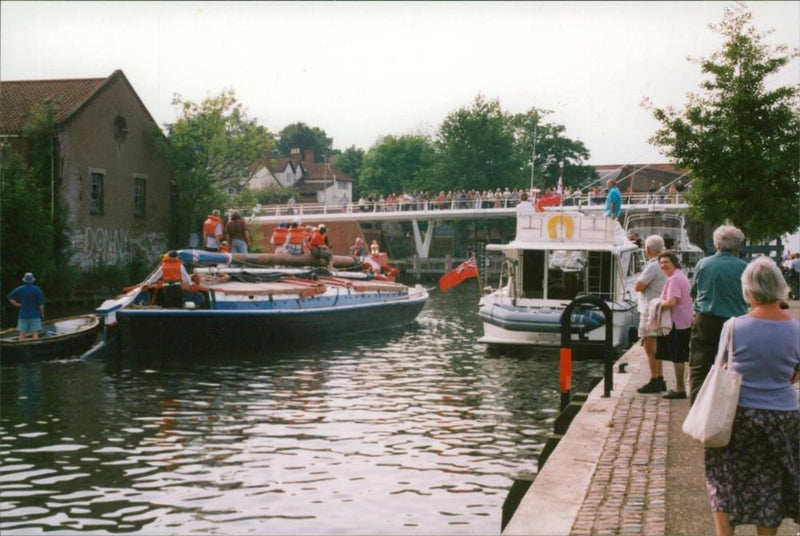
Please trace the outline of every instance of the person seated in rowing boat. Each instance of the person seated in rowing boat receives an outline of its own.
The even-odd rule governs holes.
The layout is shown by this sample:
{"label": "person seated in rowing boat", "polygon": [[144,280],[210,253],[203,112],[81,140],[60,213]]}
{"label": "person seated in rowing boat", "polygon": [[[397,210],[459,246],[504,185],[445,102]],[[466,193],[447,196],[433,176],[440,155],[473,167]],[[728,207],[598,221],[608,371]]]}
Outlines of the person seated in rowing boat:
{"label": "person seated in rowing boat", "polygon": [[10,292],[7,296],[10,303],[15,307],[19,309],[17,329],[19,333],[19,340],[25,340],[30,333],[31,338],[35,340],[39,338],[39,333],[42,329],[42,320],[44,316],[44,295],[39,286],[34,285],[35,279],[34,275],[30,271],[24,275],[22,280],[24,285],[19,286]]}
{"label": "person seated in rowing boat", "polygon": [[366,248],[361,238],[356,238],[354,245],[350,247],[350,253],[352,256],[361,258],[366,256]]}
{"label": "person seated in rowing boat", "polygon": [[298,220],[294,220],[289,228],[286,239],[285,246],[286,252],[292,255],[303,255],[306,245],[305,229],[301,227]]}
{"label": "person seated in rowing boat", "polygon": [[328,271],[333,271],[333,255],[329,245],[328,246],[326,234],[327,230],[325,224],[320,224],[317,229],[313,234],[310,243],[309,243],[311,255],[316,259],[323,260],[327,265]]}
{"label": "person seated in rowing boat", "polygon": [[287,224],[284,222],[280,222],[278,226],[274,230],[270,240],[270,242],[275,248],[275,253],[278,254],[286,253],[285,246],[286,241],[288,232]]}

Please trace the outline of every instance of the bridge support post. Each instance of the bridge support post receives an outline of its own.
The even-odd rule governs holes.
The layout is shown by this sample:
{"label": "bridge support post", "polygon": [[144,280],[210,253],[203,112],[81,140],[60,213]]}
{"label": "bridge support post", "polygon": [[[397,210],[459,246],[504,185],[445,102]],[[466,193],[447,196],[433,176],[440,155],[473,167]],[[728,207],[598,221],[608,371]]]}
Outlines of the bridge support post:
{"label": "bridge support post", "polygon": [[427,259],[429,256],[430,248],[432,241],[434,229],[436,224],[436,220],[428,220],[428,226],[423,240],[419,226],[418,221],[415,219],[412,220],[412,226],[413,230],[417,256]]}

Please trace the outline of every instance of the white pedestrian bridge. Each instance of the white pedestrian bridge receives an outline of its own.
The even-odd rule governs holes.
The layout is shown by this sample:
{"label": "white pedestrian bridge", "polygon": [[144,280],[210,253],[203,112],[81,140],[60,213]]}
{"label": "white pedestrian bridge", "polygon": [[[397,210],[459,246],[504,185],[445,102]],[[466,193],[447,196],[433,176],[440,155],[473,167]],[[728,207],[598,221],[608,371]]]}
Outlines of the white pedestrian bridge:
{"label": "white pedestrian bridge", "polygon": [[[257,206],[251,209],[236,209],[251,223],[273,224],[298,220],[304,224],[332,223],[345,221],[352,222],[408,221],[412,223],[417,255],[421,258],[428,258],[434,229],[439,222],[468,219],[493,219],[514,217],[516,213],[516,201],[504,200],[501,207],[482,208],[477,201],[454,201],[443,204],[433,201],[416,201],[401,203],[370,203],[361,207],[357,203],[337,204],[306,203],[291,205],[273,205]],[[622,214],[634,212],[678,212],[687,210],[688,204],[679,195],[673,194],[623,194]],[[546,211],[579,211],[586,212],[601,211],[605,208],[603,199],[585,196],[565,198],[563,205],[544,207]],[[424,233],[420,231],[419,221],[427,222],[427,228]]]}

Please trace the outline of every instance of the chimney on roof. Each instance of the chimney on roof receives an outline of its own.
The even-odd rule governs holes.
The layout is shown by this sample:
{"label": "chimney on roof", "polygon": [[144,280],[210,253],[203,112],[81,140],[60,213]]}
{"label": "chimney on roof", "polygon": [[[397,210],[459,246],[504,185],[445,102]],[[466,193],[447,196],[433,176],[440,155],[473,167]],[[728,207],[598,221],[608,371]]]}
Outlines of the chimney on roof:
{"label": "chimney on roof", "polygon": [[293,165],[297,165],[300,162],[301,158],[300,153],[300,149],[298,148],[292,148],[290,152],[290,160]]}
{"label": "chimney on roof", "polygon": [[303,163],[308,166],[314,163],[314,151],[311,149],[305,149]]}

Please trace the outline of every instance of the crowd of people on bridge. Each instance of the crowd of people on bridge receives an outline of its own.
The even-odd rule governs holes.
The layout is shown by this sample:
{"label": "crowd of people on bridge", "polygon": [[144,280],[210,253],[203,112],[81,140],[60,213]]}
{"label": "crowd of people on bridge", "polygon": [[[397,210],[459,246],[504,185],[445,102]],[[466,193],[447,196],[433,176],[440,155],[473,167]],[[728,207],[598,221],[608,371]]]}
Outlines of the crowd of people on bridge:
{"label": "crowd of people on bridge", "polygon": [[[693,404],[719,352],[725,351],[726,366],[742,375],[742,383],[731,439],[726,447],[704,449],[706,483],[717,534],[721,536],[731,536],[736,525],[755,524],[759,534],[775,534],[783,519],[790,518],[800,523],[800,408],[795,384],[800,380],[800,324],[786,313],[787,283],[786,268],[800,267],[800,255],[790,255],[781,266],[772,257],[760,256],[748,263],[737,255],[745,235],[736,227],[724,225],[714,230],[713,239],[716,252],[697,263],[691,282],[683,273],[678,257],[664,248],[664,238],[653,234],[645,239],[645,253],[648,260],[636,284],[641,322],[639,332],[650,370],[650,381],[637,390],[642,394],[660,394],[670,400],[687,399]],[[675,375],[673,388],[668,390],[664,377],[664,363],[671,363]],[[689,363],[689,389],[684,383],[684,366]],[[724,342],[730,330],[734,336],[729,347]],[[662,316],[666,310],[671,315],[665,324]]]}
{"label": "crowd of people on bridge", "polygon": [[[542,199],[558,196],[560,202],[567,206],[583,204],[596,205],[604,205],[609,189],[602,189],[599,185],[585,191],[564,187],[562,192],[557,188],[512,189],[508,188],[491,190],[464,189],[444,191],[434,194],[424,191],[416,191],[397,194],[393,192],[387,196],[373,193],[360,196],[357,205],[360,212],[374,212],[426,210],[475,209],[508,208],[517,207],[524,192],[535,206]],[[634,202],[653,203],[678,203],[683,201],[683,195],[689,188],[679,179],[668,187],[656,187],[654,183],[645,195],[635,193],[629,186],[623,195],[624,203],[629,204]]]}

